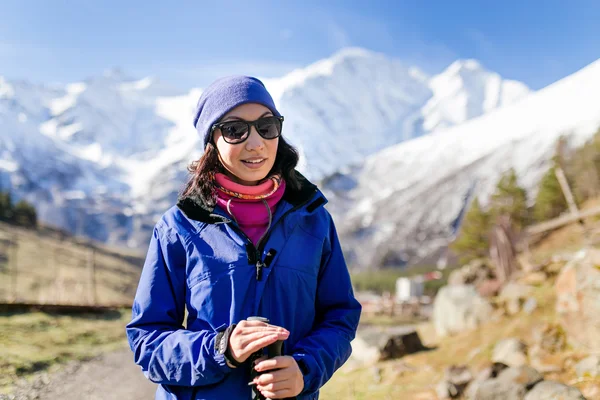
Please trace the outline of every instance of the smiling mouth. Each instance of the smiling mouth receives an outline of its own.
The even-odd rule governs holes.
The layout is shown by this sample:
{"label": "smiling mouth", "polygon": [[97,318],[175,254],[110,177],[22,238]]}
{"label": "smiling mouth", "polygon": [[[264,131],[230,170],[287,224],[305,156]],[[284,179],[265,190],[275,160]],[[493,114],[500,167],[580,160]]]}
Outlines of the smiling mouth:
{"label": "smiling mouth", "polygon": [[242,161],[242,162],[252,164],[259,164],[265,161],[267,159],[262,158],[261,159],[243,160]]}
{"label": "smiling mouth", "polygon": [[244,160],[241,161],[247,168],[252,169],[256,169],[260,168],[265,164],[266,160],[266,158],[256,158],[258,159]]}

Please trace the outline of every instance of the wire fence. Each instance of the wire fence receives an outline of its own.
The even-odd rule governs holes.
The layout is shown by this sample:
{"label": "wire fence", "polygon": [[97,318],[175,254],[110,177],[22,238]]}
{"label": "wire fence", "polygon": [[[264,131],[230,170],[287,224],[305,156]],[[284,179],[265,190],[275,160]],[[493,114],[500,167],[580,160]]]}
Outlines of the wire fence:
{"label": "wire fence", "polygon": [[142,259],[137,255],[125,254],[109,251],[103,248],[70,239],[50,238],[38,233],[3,225],[0,228],[0,302],[9,303],[86,305],[96,305],[101,306],[123,304],[131,304],[141,271]]}

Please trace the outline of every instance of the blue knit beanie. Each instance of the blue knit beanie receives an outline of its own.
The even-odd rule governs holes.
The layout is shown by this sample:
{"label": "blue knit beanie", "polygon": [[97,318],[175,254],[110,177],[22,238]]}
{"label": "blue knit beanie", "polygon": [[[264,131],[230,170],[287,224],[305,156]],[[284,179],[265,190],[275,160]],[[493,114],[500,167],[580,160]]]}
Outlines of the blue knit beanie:
{"label": "blue knit beanie", "polygon": [[281,116],[275,106],[273,99],[262,82],[256,78],[245,76],[229,76],[218,80],[213,83],[203,91],[197,104],[194,119],[194,125],[199,135],[203,138],[204,148],[209,141],[211,127],[221,119],[226,114],[237,106],[248,103],[257,103],[269,108],[272,113],[276,116]]}

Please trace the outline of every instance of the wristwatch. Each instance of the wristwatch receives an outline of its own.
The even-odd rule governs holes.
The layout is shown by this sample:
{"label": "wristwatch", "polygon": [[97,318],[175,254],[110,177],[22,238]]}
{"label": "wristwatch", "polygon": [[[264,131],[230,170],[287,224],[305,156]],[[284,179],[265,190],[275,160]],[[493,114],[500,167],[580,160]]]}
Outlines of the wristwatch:
{"label": "wristwatch", "polygon": [[215,342],[215,346],[217,353],[223,355],[227,363],[234,367],[238,367],[244,364],[235,360],[235,359],[231,353],[229,345],[229,339],[231,334],[235,328],[237,324],[232,324],[224,331],[218,333]]}

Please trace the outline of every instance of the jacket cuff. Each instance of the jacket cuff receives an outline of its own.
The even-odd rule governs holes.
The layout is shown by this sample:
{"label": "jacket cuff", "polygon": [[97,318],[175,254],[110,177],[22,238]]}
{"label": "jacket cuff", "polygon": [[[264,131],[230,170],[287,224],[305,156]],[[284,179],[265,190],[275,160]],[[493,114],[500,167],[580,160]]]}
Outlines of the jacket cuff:
{"label": "jacket cuff", "polygon": [[212,339],[213,341],[212,345],[213,353],[213,357],[219,368],[222,372],[226,374],[232,371],[234,369],[228,365],[227,360],[224,353],[219,349],[221,349],[219,345],[222,339],[224,332],[216,332]]}
{"label": "jacket cuff", "polygon": [[317,366],[315,361],[313,357],[307,354],[303,353],[294,353],[292,356],[296,361],[303,375],[304,387],[301,394],[308,395],[312,394],[318,391],[320,387],[313,387],[314,376],[317,370]]}

